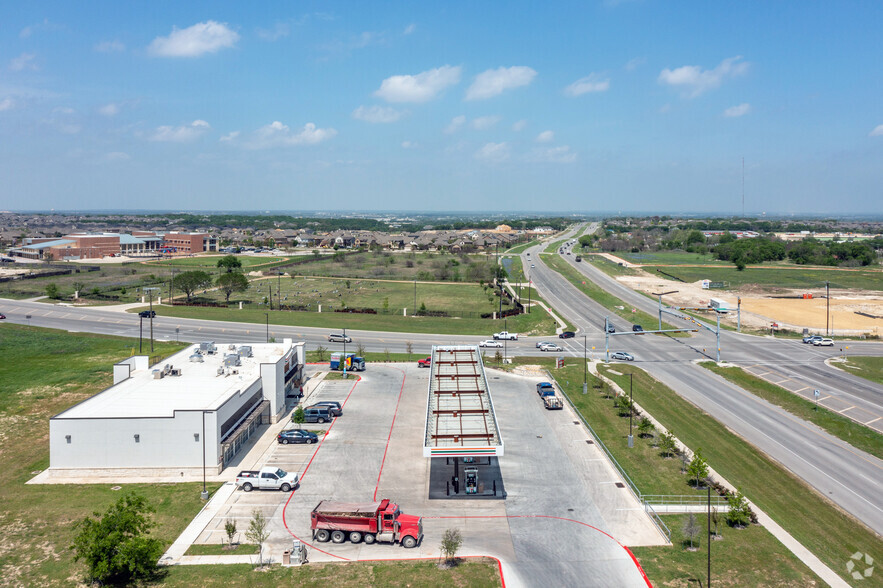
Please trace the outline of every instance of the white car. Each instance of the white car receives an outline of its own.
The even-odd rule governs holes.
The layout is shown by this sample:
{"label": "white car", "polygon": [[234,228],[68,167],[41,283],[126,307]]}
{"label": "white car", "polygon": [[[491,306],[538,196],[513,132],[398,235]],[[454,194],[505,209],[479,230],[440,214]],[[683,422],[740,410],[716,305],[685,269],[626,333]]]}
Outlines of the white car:
{"label": "white car", "polygon": [[814,341],[812,345],[819,346],[832,346],[835,344],[834,343],[833,339],[829,338],[822,338],[822,339]]}
{"label": "white car", "polygon": [[496,340],[484,340],[479,343],[479,347],[487,347],[502,348],[504,344],[500,341]]}
{"label": "white car", "polygon": [[557,352],[564,351],[562,347],[556,344],[552,343],[546,343],[541,345],[539,349],[545,352]]}

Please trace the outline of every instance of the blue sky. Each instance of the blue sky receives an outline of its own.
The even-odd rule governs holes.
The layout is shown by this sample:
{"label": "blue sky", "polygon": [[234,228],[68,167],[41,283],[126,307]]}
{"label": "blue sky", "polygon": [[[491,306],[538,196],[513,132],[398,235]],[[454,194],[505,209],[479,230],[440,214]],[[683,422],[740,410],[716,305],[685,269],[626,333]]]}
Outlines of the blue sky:
{"label": "blue sky", "polygon": [[503,2],[278,2],[256,7],[246,2],[81,2],[4,3],[0,20],[0,209],[398,210],[504,210],[558,213],[602,211],[741,212],[742,157],[745,161],[745,206],[747,213],[883,213],[883,2],[680,2],[603,0],[571,3]]}

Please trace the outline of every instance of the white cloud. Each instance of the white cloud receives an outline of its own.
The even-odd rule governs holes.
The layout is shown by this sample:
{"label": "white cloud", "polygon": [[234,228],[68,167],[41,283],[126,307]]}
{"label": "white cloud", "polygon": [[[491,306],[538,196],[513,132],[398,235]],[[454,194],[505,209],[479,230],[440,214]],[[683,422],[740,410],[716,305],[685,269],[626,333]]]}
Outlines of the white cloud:
{"label": "white cloud", "polygon": [[240,134],[240,131],[233,131],[223,136],[218,140],[221,142],[231,142],[235,140]]}
{"label": "white cloud", "polygon": [[537,74],[532,68],[525,66],[514,66],[508,68],[502,67],[486,71],[476,76],[472,84],[468,89],[465,96],[465,100],[476,100],[487,99],[498,95],[507,90],[527,85],[531,83]]}
{"label": "white cloud", "polygon": [[43,31],[57,31],[63,29],[63,26],[49,21],[48,19],[44,19],[42,22],[27,26],[22,29],[19,34],[19,37],[23,39],[29,38],[33,33]]}
{"label": "white cloud", "polygon": [[107,162],[127,161],[131,159],[130,155],[124,152],[109,152],[104,155],[103,160]]}
{"label": "white cloud", "polygon": [[518,132],[522,130],[527,126],[527,122],[524,118],[520,120],[515,122],[512,126],[512,130],[516,132]]}
{"label": "white cloud", "polygon": [[68,114],[68,115],[76,113],[74,109],[70,107],[56,107],[53,109],[53,113]]}
{"label": "white cloud", "polygon": [[120,107],[118,104],[110,103],[105,105],[98,108],[99,113],[105,116],[112,117],[116,115],[120,112]]}
{"label": "white cloud", "polygon": [[466,115],[460,115],[453,118],[448,125],[444,130],[444,133],[451,134],[457,131],[461,127],[465,124],[466,120]]}
{"label": "white cloud", "polygon": [[495,163],[504,161],[508,159],[510,155],[510,150],[509,145],[505,142],[499,143],[486,143],[475,155],[476,159]]}
{"label": "white cloud", "polygon": [[265,41],[273,42],[290,34],[290,27],[288,23],[278,22],[270,29],[256,28],[256,32],[259,38]]}
{"label": "white cloud", "polygon": [[406,140],[401,143],[402,148],[405,149],[414,149],[418,147],[418,143]]}
{"label": "white cloud", "polygon": [[558,163],[566,164],[575,162],[577,158],[577,154],[570,151],[570,147],[566,145],[562,146],[546,148],[540,148],[534,149],[529,158],[530,160],[539,162]]}
{"label": "white cloud", "polygon": [[12,98],[8,97],[0,100],[0,112],[9,110],[13,109],[16,105],[15,101]]}
{"label": "white cloud", "polygon": [[472,124],[473,129],[478,130],[486,130],[491,128],[497,124],[502,118],[498,116],[493,115],[489,116],[480,117],[473,119]]}
{"label": "white cloud", "polygon": [[209,53],[214,53],[225,48],[232,48],[239,39],[239,34],[229,28],[226,23],[220,23],[211,20],[183,29],[174,28],[168,37],[158,37],[153,40],[148,48],[149,53],[156,56],[165,57],[197,57]]}
{"label": "white cloud", "polygon": [[628,61],[624,66],[625,70],[629,71],[633,71],[646,62],[646,58],[642,57],[637,57]]}
{"label": "white cloud", "polygon": [[412,23],[408,25],[404,28],[403,34],[405,35],[409,35],[415,32],[417,27],[416,28],[416,24]]}
{"label": "white cloud", "polygon": [[728,108],[724,111],[723,115],[726,117],[740,117],[750,112],[750,103],[742,103],[742,104]]}
{"label": "white cloud", "polygon": [[159,126],[150,138],[151,141],[164,142],[180,142],[180,143],[192,141],[197,139],[205,132],[211,128],[209,124],[203,120],[195,120],[190,124],[176,127],[168,126]]}
{"label": "white cloud", "polygon": [[364,106],[360,106],[352,112],[352,118],[371,123],[389,123],[396,122],[406,114],[406,112],[397,110],[393,108],[374,105],[368,107]]}
{"label": "white cloud", "polygon": [[400,75],[392,76],[383,80],[380,89],[376,90],[375,95],[389,102],[426,102],[434,98],[447,87],[460,82],[461,67],[445,65],[439,68],[428,70],[416,75]]}
{"label": "white cloud", "polygon": [[610,86],[610,81],[596,73],[593,73],[588,76],[577,80],[564,89],[564,94],[571,97],[576,97],[588,93],[604,92],[608,90]]}
{"label": "white cloud", "polygon": [[546,130],[538,134],[535,140],[540,143],[546,143],[550,142],[554,140],[554,132],[550,130]]}
{"label": "white cloud", "polygon": [[34,62],[36,55],[31,53],[23,53],[20,55],[10,60],[9,67],[10,71],[22,71],[26,69],[30,70],[34,70],[38,69],[36,64]]}
{"label": "white cloud", "polygon": [[747,62],[742,61],[742,55],[725,59],[713,69],[704,70],[699,66],[684,66],[674,69],[663,69],[658,78],[659,83],[684,88],[687,97],[694,98],[707,91],[718,88],[724,80],[745,74],[750,66]]}
{"label": "white cloud", "polygon": [[249,149],[259,149],[288,146],[316,144],[334,137],[338,133],[334,128],[320,129],[313,123],[307,123],[299,132],[294,132],[286,125],[278,121],[274,122],[256,130],[251,139],[246,145]]}
{"label": "white cloud", "polygon": [[883,136],[883,124],[876,126],[869,134],[869,136],[873,137],[878,136]]}
{"label": "white cloud", "polygon": [[105,41],[97,43],[94,47],[95,52],[108,53],[121,52],[125,50],[125,45],[121,42],[117,40],[110,41]]}

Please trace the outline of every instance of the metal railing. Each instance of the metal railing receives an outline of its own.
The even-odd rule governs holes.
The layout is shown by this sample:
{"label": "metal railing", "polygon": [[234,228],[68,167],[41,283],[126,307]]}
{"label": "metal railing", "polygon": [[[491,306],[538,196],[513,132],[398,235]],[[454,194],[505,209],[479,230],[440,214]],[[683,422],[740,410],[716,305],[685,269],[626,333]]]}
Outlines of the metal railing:
{"label": "metal railing", "polygon": [[[650,503],[657,506],[679,505],[690,506],[708,505],[708,498],[704,495],[643,495],[642,497],[645,503]],[[716,508],[727,507],[729,503],[727,499],[719,495],[713,495],[711,501],[711,506]]]}
{"label": "metal railing", "polygon": [[651,518],[651,520],[664,535],[669,543],[671,542],[671,529],[663,522],[661,518],[656,512],[651,504],[644,502],[643,504],[645,511]]}

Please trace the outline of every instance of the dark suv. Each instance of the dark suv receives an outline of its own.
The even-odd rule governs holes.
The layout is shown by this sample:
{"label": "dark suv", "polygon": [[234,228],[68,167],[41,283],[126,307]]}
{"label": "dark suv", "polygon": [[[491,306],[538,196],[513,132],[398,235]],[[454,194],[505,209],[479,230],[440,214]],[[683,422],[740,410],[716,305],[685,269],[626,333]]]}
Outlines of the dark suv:
{"label": "dark suv", "polygon": [[312,406],[304,409],[304,421],[310,423],[323,423],[333,421],[333,416],[328,406]]}
{"label": "dark suv", "polygon": [[643,327],[641,325],[635,324],[632,327],[632,331],[638,333],[640,333],[644,331]]}
{"label": "dark suv", "polygon": [[307,408],[327,408],[332,415],[333,416],[342,416],[342,407],[340,403],[336,401],[321,401],[315,403]]}
{"label": "dark suv", "polygon": [[139,317],[144,318],[153,318],[156,316],[156,312],[152,310],[145,310],[139,312]]}

